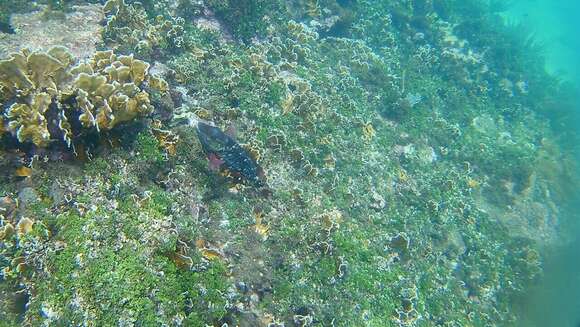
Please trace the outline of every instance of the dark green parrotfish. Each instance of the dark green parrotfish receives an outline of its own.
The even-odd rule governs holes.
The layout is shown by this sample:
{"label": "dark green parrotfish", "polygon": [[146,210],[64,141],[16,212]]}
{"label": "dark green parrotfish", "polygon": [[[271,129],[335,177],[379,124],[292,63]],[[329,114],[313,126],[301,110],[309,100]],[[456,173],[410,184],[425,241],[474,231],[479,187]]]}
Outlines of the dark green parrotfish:
{"label": "dark green parrotfish", "polygon": [[259,187],[265,186],[263,170],[243,147],[230,136],[225,133],[218,128],[202,121],[196,121],[195,123],[197,134],[203,150],[208,157],[210,169],[217,170],[224,168],[231,172],[234,176],[238,176],[243,180],[247,181],[252,184]]}

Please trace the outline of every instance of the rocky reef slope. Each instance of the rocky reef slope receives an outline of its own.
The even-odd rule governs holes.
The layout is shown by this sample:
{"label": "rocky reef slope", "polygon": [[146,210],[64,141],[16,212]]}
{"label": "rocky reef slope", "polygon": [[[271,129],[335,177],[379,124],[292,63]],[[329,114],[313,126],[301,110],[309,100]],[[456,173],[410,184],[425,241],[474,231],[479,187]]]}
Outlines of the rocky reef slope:
{"label": "rocky reef slope", "polygon": [[[576,140],[566,127],[569,87],[544,72],[537,48],[511,26],[498,22],[497,10],[478,1],[212,0],[142,1],[109,0],[104,6],[82,3],[39,2],[31,13],[11,1],[0,1],[0,8],[12,13],[13,34],[0,34],[0,93],[0,320],[4,325],[187,326],[512,326],[519,320],[513,305],[529,284],[542,278],[543,248],[563,241],[558,229],[578,182],[571,145]],[[193,123],[203,119],[229,134],[264,171],[263,184],[250,183],[201,145]],[[32,26],[70,33],[70,22],[82,16],[103,18],[96,29],[78,29],[67,38],[55,36],[43,47],[30,35]],[[74,40],[93,46],[75,48]]]}

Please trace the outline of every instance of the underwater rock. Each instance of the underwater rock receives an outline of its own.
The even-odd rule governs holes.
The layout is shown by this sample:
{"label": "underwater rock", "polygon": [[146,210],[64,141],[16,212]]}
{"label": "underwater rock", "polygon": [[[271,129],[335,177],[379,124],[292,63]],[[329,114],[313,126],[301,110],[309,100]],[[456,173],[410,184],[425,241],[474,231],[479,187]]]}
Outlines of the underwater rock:
{"label": "underwater rock", "polygon": [[99,23],[105,18],[101,6],[92,4],[91,5],[73,6],[73,11],[65,13],[63,19],[53,19],[47,18],[43,11],[37,11],[29,13],[15,14],[11,15],[11,25],[16,33],[3,35],[0,39],[0,59],[6,58],[12,53],[27,49],[34,51],[46,51],[56,46],[65,46],[77,58],[84,59],[92,55],[96,50],[96,45],[101,42],[102,27]]}
{"label": "underwater rock", "polygon": [[398,258],[401,262],[405,264],[409,261],[411,257],[410,250],[410,240],[408,236],[404,233],[400,233],[390,238],[388,245],[388,248],[392,251],[397,254]]}
{"label": "underwater rock", "polygon": [[26,205],[35,203],[39,201],[39,199],[38,195],[35,190],[31,187],[24,187],[19,191],[18,196],[19,205],[25,207]]}

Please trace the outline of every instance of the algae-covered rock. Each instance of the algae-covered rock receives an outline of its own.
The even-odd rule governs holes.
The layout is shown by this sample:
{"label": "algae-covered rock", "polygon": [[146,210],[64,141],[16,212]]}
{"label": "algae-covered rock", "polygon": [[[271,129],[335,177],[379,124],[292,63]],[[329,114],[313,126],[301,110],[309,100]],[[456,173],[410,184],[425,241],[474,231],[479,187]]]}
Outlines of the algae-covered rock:
{"label": "algae-covered rock", "polygon": [[107,17],[107,21],[104,32],[105,41],[112,46],[122,52],[133,52],[138,54],[143,57],[149,57],[154,49],[177,49],[182,48],[184,41],[184,19],[170,17],[158,16],[150,20],[145,9],[141,3],[135,2],[128,4],[123,0],[110,0],[105,3],[103,9]]}
{"label": "algae-covered rock", "polygon": [[[76,64],[73,56],[64,47],[55,47],[46,52],[31,52],[27,50],[14,54],[8,59],[0,61],[0,112],[2,116],[0,123],[0,134],[10,133],[21,143],[29,142],[39,147],[47,147],[51,141],[62,140],[71,148],[73,139],[83,133],[83,129],[94,129],[98,132],[111,129],[121,123],[128,122],[147,115],[153,111],[148,91],[155,88],[159,92],[167,92],[168,84],[160,78],[149,76],[149,63],[136,59],[132,56],[117,56],[111,51],[100,51],[87,61]],[[82,128],[73,131],[74,121],[79,122]]]}
{"label": "algae-covered rock", "polygon": [[217,18],[223,21],[232,31],[236,37],[246,41],[257,35],[264,33],[267,24],[263,20],[267,12],[275,13],[282,9],[276,1],[256,0],[209,0],[205,2],[209,8],[215,12]]}

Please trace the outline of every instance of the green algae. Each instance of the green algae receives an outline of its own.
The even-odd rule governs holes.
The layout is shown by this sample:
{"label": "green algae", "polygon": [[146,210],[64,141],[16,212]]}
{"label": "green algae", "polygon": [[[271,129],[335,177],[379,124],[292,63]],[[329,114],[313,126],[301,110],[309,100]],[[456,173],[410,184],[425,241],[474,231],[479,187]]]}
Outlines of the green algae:
{"label": "green algae", "polygon": [[151,134],[147,132],[141,132],[137,137],[135,147],[136,155],[138,159],[146,162],[147,164],[161,166],[165,160],[165,157],[161,149],[161,147],[157,139]]}
{"label": "green algae", "polygon": [[257,34],[262,34],[266,31],[267,24],[264,20],[264,16],[268,14],[274,13],[283,5],[278,1],[252,0],[208,0],[207,4],[215,13],[217,17],[223,20],[232,30],[234,36],[242,39],[248,41]]}
{"label": "green algae", "polygon": [[[156,244],[153,256],[148,254],[148,244],[140,244],[143,224],[149,224],[165,215],[170,201],[164,193],[154,193],[144,206],[136,207],[131,197],[121,203],[117,212],[95,211],[82,216],[71,212],[60,215],[55,223],[53,237],[63,244],[64,248],[50,255],[48,270],[52,277],[48,280],[40,280],[36,287],[42,295],[31,301],[31,307],[40,311],[47,307],[60,314],[55,323],[80,323],[90,315],[95,323],[106,325],[117,323],[121,317],[135,323],[149,325],[188,317],[181,308],[187,293],[196,303],[189,319],[198,319],[196,314],[208,321],[221,318],[224,313],[218,309],[203,309],[203,304],[212,303],[218,308],[223,307],[223,300],[220,296],[224,290],[224,271],[217,263],[205,272],[197,273],[180,269],[165,255],[175,251],[176,238],[155,239]],[[202,286],[210,291],[207,295],[201,296],[194,292]],[[76,301],[76,306],[61,306]],[[123,234],[124,241],[117,238]],[[202,298],[207,302],[197,303]]]}

